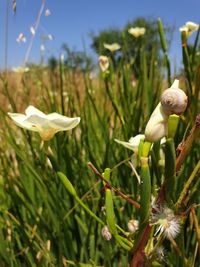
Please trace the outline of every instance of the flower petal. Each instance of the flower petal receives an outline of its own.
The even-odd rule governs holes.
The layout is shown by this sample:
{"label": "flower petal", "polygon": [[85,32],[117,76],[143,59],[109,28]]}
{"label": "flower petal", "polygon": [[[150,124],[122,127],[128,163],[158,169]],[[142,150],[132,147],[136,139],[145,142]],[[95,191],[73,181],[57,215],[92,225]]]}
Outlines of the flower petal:
{"label": "flower petal", "polygon": [[70,130],[77,126],[78,125],[80,121],[80,117],[71,118],[61,115],[57,113],[52,113],[47,115],[47,119],[48,119],[51,126],[52,127],[57,129],[57,131]]}
{"label": "flower petal", "polygon": [[161,105],[161,103],[159,103],[153,112],[146,126],[145,131],[145,138],[146,140],[151,142],[155,142],[159,140],[167,135],[167,130],[168,126],[167,124],[168,116],[165,114]]}
{"label": "flower petal", "polygon": [[31,116],[26,116],[25,122],[29,123],[35,126],[38,130],[39,131],[49,130],[49,129],[53,127],[51,127],[48,119],[37,115],[29,115]]}
{"label": "flower petal", "polygon": [[13,121],[14,121],[17,126],[18,124],[18,126],[28,130],[37,131],[38,131],[33,124],[28,121],[26,121],[26,117],[27,119],[26,115],[18,113],[8,113],[8,114]]}
{"label": "flower petal", "polygon": [[45,114],[38,109],[31,105],[29,106],[28,107],[25,111],[25,113],[27,116],[36,115],[41,116],[39,117],[45,118],[46,116],[46,114]]}
{"label": "flower petal", "polygon": [[135,145],[129,142],[122,141],[117,139],[114,139],[114,141],[118,143],[119,144],[120,144],[129,149],[134,151],[135,149]]}

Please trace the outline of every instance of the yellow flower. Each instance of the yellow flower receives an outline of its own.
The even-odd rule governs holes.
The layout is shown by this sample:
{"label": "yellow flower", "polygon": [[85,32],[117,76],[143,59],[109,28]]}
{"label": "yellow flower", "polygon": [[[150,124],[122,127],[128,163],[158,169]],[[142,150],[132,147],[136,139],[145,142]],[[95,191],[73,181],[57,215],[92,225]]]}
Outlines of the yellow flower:
{"label": "yellow flower", "polygon": [[145,34],[146,30],[144,27],[133,27],[135,28],[132,27],[127,31],[136,38],[137,38]]}
{"label": "yellow flower", "polygon": [[61,115],[57,113],[51,113],[47,115],[42,112],[33,106],[29,106],[25,111],[25,115],[20,113],[8,113],[8,114],[15,123],[18,126],[28,130],[34,131],[39,133],[41,137],[44,141],[50,140],[57,132],[62,131],[70,130],[77,126],[80,121],[80,117],[71,118]]}
{"label": "yellow flower", "polygon": [[110,52],[114,52],[120,49],[121,47],[118,43],[114,43],[110,44],[105,43],[103,44],[104,48],[108,49]]}

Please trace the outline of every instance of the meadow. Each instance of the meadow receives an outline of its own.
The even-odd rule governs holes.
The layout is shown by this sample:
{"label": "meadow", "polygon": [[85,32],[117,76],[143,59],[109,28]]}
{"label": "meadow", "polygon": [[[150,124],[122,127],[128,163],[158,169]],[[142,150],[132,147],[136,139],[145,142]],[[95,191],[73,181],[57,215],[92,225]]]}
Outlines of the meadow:
{"label": "meadow", "polygon": [[[200,213],[199,202],[200,179],[199,175],[200,163],[199,135],[200,119],[199,111],[200,75],[199,26],[194,33],[186,29],[179,32],[182,42],[183,68],[175,78],[172,73],[162,20],[157,20],[157,34],[161,47],[160,55],[145,51],[145,42],[128,62],[120,57],[116,62],[114,56],[118,53],[118,49],[111,51],[109,55],[99,59],[99,70],[94,77],[89,71],[69,68],[61,57],[54,69],[44,65],[30,66],[28,71],[22,70],[17,73],[11,70],[0,73],[0,118],[1,122],[0,135],[1,146],[0,151],[0,267],[37,266],[123,267],[152,266],[186,266],[195,267],[200,266]],[[25,129],[14,123],[12,113],[23,113],[30,104],[46,114],[55,112],[71,118],[80,117],[80,122],[67,131],[60,131],[44,137],[41,129],[49,126],[40,121],[41,128],[37,131],[37,126],[34,122]],[[169,112],[165,115],[159,113],[159,119],[150,119],[163,94],[168,87],[184,91],[188,100],[183,112]],[[177,106],[174,94],[166,104]],[[195,35],[194,43],[188,44],[191,33]],[[138,64],[138,75],[133,72],[134,64]],[[142,138],[127,141],[132,137],[142,134]],[[134,38],[143,38],[143,34]],[[122,53],[127,52],[123,46]]]}

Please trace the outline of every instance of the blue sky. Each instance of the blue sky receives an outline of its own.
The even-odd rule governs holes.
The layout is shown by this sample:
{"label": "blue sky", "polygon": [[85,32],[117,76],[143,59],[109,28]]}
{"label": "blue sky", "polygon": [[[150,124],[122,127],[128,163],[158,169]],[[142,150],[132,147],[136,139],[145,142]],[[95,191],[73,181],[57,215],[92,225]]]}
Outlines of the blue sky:
{"label": "blue sky", "polygon": [[[35,37],[29,59],[29,62],[38,62],[40,58],[41,35],[51,34],[55,39],[45,42],[45,59],[52,55],[58,56],[61,50],[61,45],[66,42],[72,48],[79,50],[83,50],[83,41],[88,53],[92,53],[90,47],[91,41],[89,34],[92,30],[95,34],[104,29],[111,27],[117,27],[121,28],[128,22],[140,16],[155,18],[161,17],[162,21],[176,27],[173,38],[173,42],[170,51],[170,56],[173,66],[175,58],[178,65],[180,65],[181,57],[181,49],[179,27],[183,25],[187,21],[200,22],[200,0],[142,0],[138,1],[132,0],[45,0],[45,9],[49,9],[52,14],[48,17],[42,15],[39,27]],[[9,9],[8,46],[8,67],[22,65],[24,60],[27,49],[31,38],[30,27],[35,23],[41,4],[42,0],[17,0],[17,13],[14,15],[11,8],[11,0],[7,0],[10,4]],[[0,67],[4,67],[5,55],[5,19],[6,1],[2,0],[0,4]],[[20,32],[24,33],[27,39],[26,43],[17,44],[16,39]]]}

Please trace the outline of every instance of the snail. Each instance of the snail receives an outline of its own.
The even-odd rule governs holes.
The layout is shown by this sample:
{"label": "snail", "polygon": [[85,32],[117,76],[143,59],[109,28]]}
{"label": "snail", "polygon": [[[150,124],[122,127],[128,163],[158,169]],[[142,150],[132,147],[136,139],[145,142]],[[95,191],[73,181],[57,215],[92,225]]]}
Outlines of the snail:
{"label": "snail", "polygon": [[145,139],[150,142],[155,142],[168,135],[168,119],[170,115],[174,114],[179,115],[184,112],[187,106],[187,103],[188,99],[185,93],[180,89],[179,88],[179,80],[175,80],[170,88],[166,89],[163,93],[161,97],[161,99],[157,106],[151,115],[145,129]]}
{"label": "snail", "polygon": [[175,80],[171,87],[165,90],[162,95],[160,100],[163,110],[164,111],[166,115],[170,115],[174,114],[179,115],[184,112],[187,106],[188,100],[188,99],[184,91],[178,88],[178,80]]}

